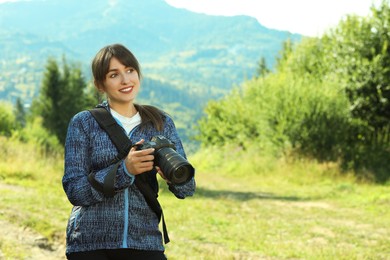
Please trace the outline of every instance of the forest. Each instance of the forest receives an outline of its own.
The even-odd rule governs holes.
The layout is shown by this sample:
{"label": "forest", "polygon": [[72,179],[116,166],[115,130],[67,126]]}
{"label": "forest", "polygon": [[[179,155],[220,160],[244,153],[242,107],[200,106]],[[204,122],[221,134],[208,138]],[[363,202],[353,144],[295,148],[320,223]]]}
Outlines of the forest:
{"label": "forest", "polygon": [[[364,17],[350,15],[320,37],[304,38],[299,42],[285,41],[273,67],[268,67],[265,58],[259,59],[256,75],[235,87],[229,93],[206,103],[202,116],[189,126],[188,121],[181,121],[179,115],[175,120],[189,147],[189,157],[197,169],[198,186],[195,197],[186,202],[185,210],[180,208],[179,203],[168,198],[165,186],[160,187],[167,212],[178,225],[172,229],[178,244],[170,247],[172,259],[188,256],[199,255],[206,259],[257,259],[263,257],[282,259],[385,259],[388,254],[389,219],[390,137],[390,4],[385,0],[378,8],[372,7],[370,16]],[[58,217],[53,220],[24,203],[9,188],[0,186],[0,190],[11,197],[1,199],[0,219],[22,223],[44,235],[50,243],[63,243],[65,222],[70,208],[60,188],[64,142],[68,121],[77,112],[95,105],[102,98],[85,79],[78,64],[69,64],[64,57],[61,61],[48,58],[39,95],[35,97],[30,109],[26,110],[19,99],[15,104],[2,103],[0,110],[1,153],[4,159],[0,164],[0,183],[31,188],[27,193],[42,195],[46,189],[53,192],[46,201],[52,204],[43,214],[48,217],[54,209]],[[0,250],[20,258],[26,254],[13,252],[10,245],[0,239]],[[264,235],[259,238],[258,231],[243,223],[243,217],[253,226],[261,227]],[[167,102],[167,110],[175,115],[176,102]],[[187,226],[206,226],[205,233]],[[43,204],[32,195],[28,202]],[[146,101],[153,99],[151,94],[141,98]],[[315,247],[302,247],[308,241]],[[340,222],[342,217],[347,217],[349,222]],[[189,109],[179,113],[194,113]],[[22,167],[25,162],[30,163],[29,167]],[[17,207],[19,213],[11,214]],[[51,185],[54,179],[56,190]],[[241,234],[244,228],[247,236]]]}

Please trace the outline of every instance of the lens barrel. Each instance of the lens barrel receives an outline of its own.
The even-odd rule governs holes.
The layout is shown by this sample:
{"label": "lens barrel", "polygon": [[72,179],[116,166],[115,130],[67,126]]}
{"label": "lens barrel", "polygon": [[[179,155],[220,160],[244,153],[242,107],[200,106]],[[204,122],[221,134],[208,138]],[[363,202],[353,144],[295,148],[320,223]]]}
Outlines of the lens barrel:
{"label": "lens barrel", "polygon": [[194,175],[194,168],[189,162],[173,149],[169,147],[165,147],[155,152],[155,157],[156,163],[161,169],[167,179],[174,184],[181,185],[187,183]]}

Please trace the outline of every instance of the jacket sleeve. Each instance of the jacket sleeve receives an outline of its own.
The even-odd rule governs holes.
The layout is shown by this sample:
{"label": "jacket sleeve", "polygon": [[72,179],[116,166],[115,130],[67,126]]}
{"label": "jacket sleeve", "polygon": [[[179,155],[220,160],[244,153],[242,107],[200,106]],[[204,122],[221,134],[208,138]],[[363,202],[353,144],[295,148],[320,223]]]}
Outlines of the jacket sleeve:
{"label": "jacket sleeve", "polygon": [[[68,129],[65,145],[65,156],[64,175],[62,181],[64,190],[69,200],[73,205],[82,206],[92,205],[103,201],[105,197],[102,192],[95,189],[88,180],[88,176],[92,171],[92,147],[90,135],[93,133],[93,129],[90,129],[88,122],[87,112],[81,112],[71,119]],[[115,190],[117,191],[125,188],[132,184],[134,177],[126,173],[121,163],[118,168]],[[114,165],[110,165],[95,172],[95,178],[98,183],[102,184],[106,175],[107,175]]]}
{"label": "jacket sleeve", "polygon": [[[164,128],[164,134],[168,139],[174,143],[176,148],[176,152],[183,156],[185,158],[187,157],[186,156],[181,140],[178,135],[175,125],[173,121],[170,117],[167,117],[166,120]],[[196,185],[195,180],[195,174],[194,177],[188,182],[182,185],[179,185],[169,184],[169,190],[178,198],[183,199],[188,196],[192,196],[194,194]]]}

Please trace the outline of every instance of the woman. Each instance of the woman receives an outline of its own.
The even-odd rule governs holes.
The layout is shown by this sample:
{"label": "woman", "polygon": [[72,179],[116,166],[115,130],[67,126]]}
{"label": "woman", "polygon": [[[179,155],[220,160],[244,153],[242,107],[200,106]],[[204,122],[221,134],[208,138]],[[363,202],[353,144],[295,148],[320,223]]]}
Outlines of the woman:
{"label": "woman", "polygon": [[[158,192],[157,172],[166,180],[161,170],[153,165],[153,148],[141,149],[131,148],[128,154],[119,164],[115,177],[115,196],[109,197],[92,186],[88,177],[92,172],[95,183],[103,183],[107,175],[114,167],[112,162],[118,152],[108,135],[98,124],[89,111],[82,111],[74,116],[70,122],[65,145],[65,173],[63,177],[63,187],[70,202],[74,205],[67,225],[67,243],[66,254],[68,259],[165,259],[162,235],[158,227],[159,219],[147,203],[143,195],[134,183],[135,176],[144,174],[147,178],[149,185]],[[185,158],[185,153],[173,121],[167,114],[154,107],[135,104],[134,101],[140,89],[140,81],[141,75],[139,63],[133,54],[125,46],[118,44],[103,47],[96,55],[92,63],[92,71],[96,88],[107,95],[107,101],[99,105],[109,111],[129,137],[132,143],[142,144],[144,140],[149,141],[153,136],[161,135],[168,139],[175,144],[176,152],[180,154]],[[183,198],[193,195],[195,188],[195,181],[193,177],[191,180],[183,185],[175,185],[168,181],[169,189],[176,197]]]}

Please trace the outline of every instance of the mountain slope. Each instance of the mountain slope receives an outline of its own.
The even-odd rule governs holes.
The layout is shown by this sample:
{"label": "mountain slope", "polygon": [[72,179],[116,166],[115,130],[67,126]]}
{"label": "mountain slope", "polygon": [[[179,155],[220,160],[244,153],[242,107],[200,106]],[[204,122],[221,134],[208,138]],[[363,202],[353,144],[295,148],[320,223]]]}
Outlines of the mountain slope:
{"label": "mountain slope", "polygon": [[86,78],[90,80],[90,62],[96,52],[105,45],[119,42],[130,48],[139,59],[144,77],[144,92],[140,95],[141,100],[187,114],[187,119],[179,124],[185,126],[192,125],[201,114],[203,105],[209,100],[219,97],[244,80],[253,76],[256,70],[257,62],[264,56],[269,66],[273,65],[275,57],[286,39],[299,40],[300,36],[280,31],[268,29],[258,23],[256,19],[245,16],[226,17],[200,14],[173,7],[162,0],[98,0],[92,1],[66,0],[32,0],[0,3],[0,100],[8,100],[14,102],[18,96],[27,104],[38,94],[45,65],[49,56],[56,57],[59,62],[64,54],[68,61],[81,63],[84,69]]}
{"label": "mountain slope", "polygon": [[41,68],[48,55],[57,56],[65,55],[70,58],[88,64],[95,53],[104,45],[116,42],[123,43],[135,52],[146,72],[155,78],[199,87],[210,86],[225,89],[240,82],[246,77],[251,77],[255,70],[257,61],[264,56],[271,66],[283,40],[289,37],[300,39],[299,35],[291,35],[287,32],[270,30],[262,26],[253,18],[244,16],[228,17],[204,15],[173,7],[161,0],[128,1],[124,0],[97,0],[93,2],[70,0],[66,1],[56,0],[33,0],[0,4],[0,59],[2,63],[11,63],[21,56],[28,57]]}

